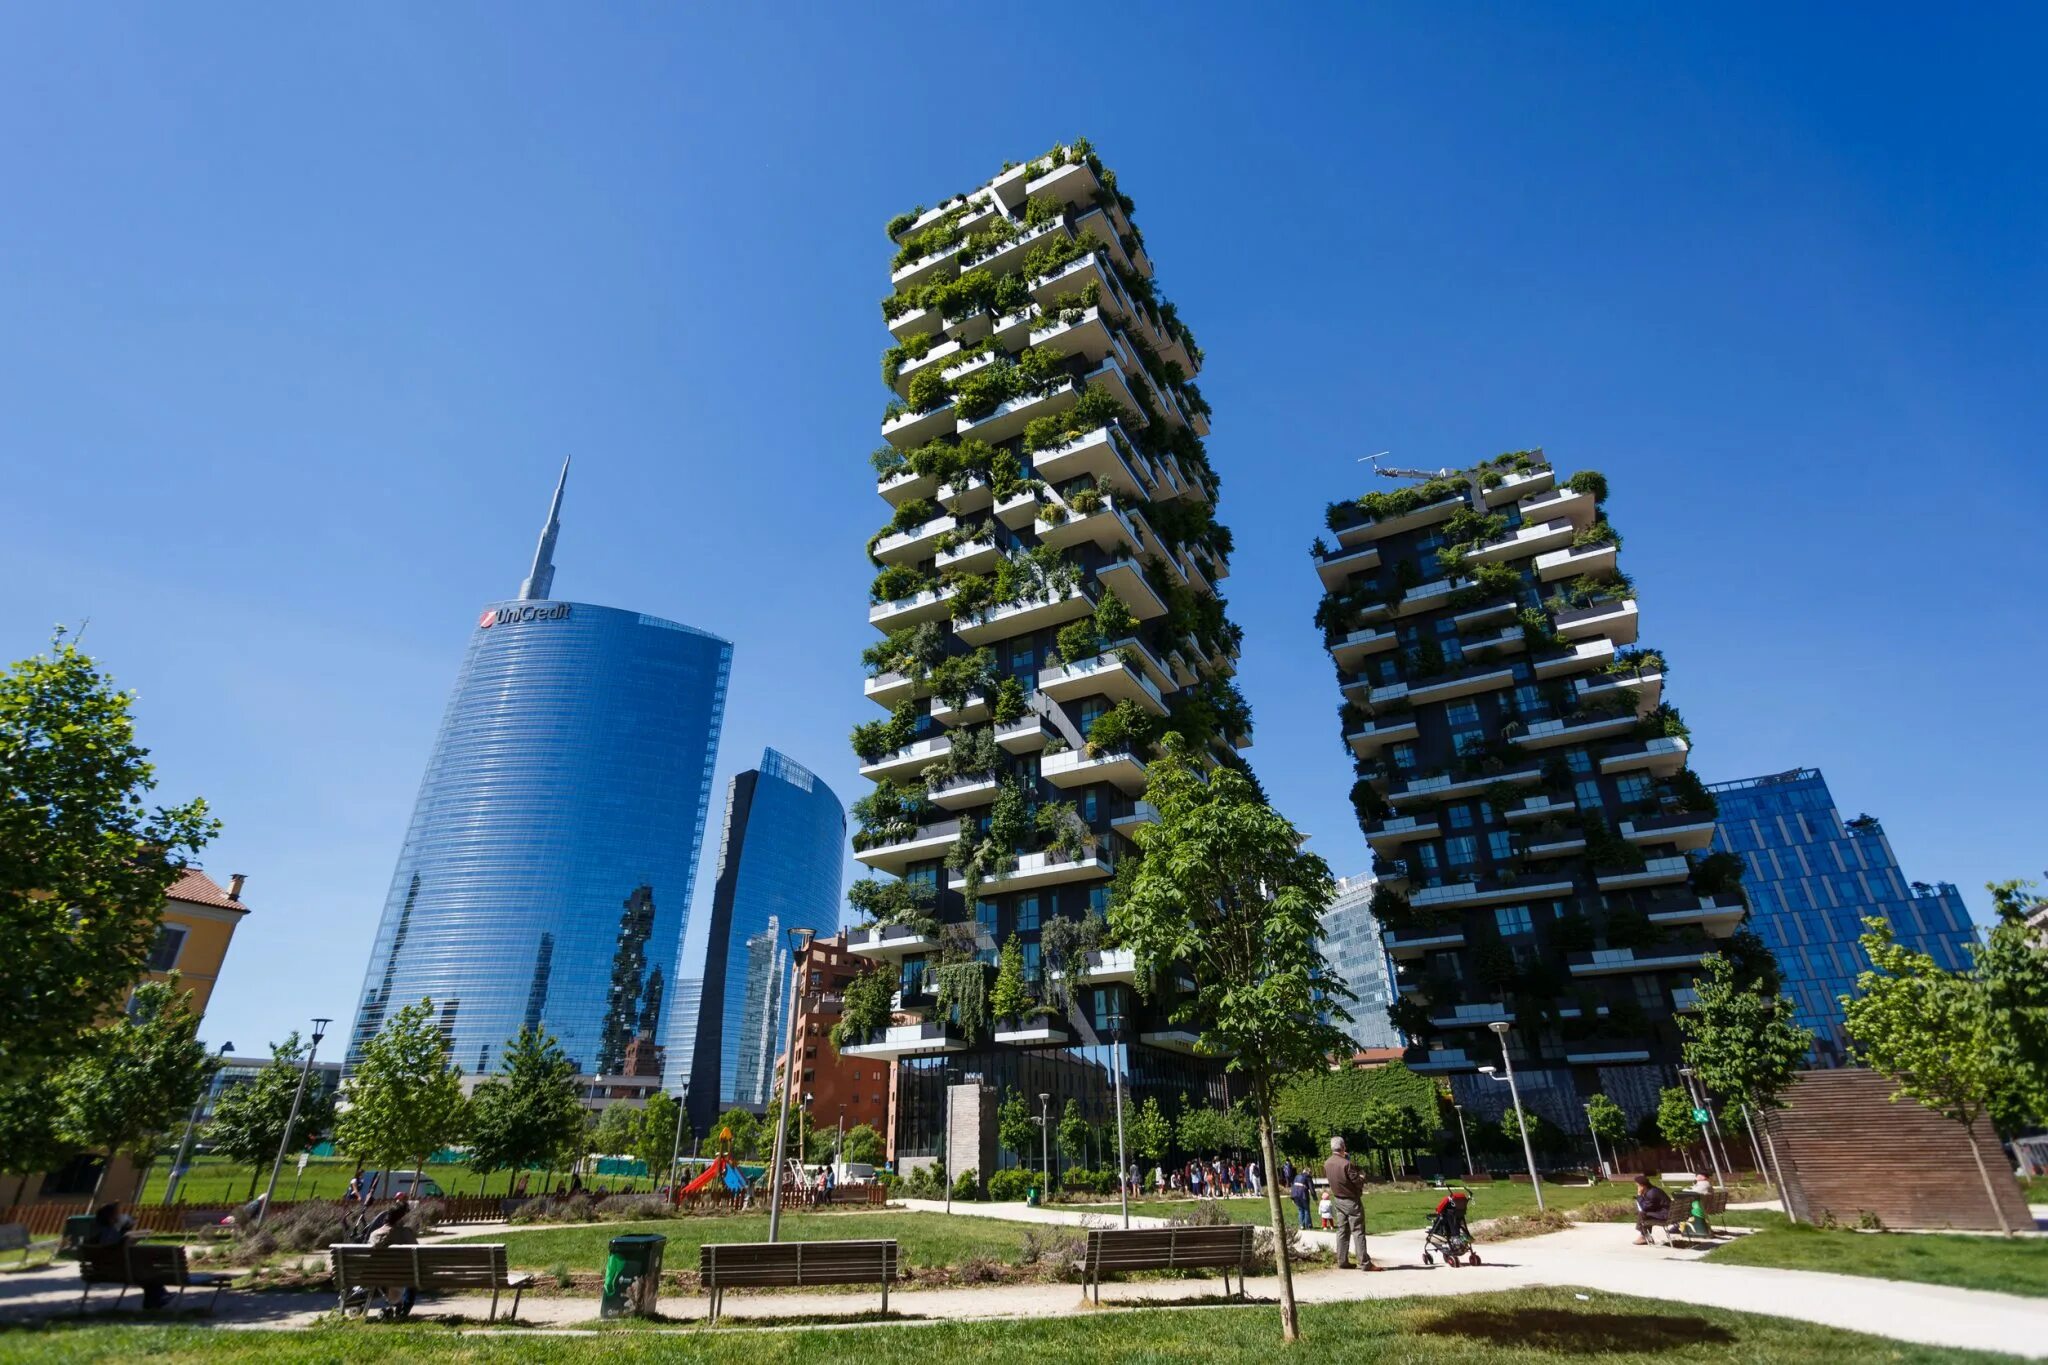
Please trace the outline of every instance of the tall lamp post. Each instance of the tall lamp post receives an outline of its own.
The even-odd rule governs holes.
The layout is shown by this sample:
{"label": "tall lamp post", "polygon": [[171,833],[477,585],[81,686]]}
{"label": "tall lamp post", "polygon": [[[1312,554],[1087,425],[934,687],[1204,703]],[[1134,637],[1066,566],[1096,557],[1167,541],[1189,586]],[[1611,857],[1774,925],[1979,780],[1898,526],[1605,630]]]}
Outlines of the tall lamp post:
{"label": "tall lamp post", "polygon": [[1041,1092],[1039,1096],[1041,1103],[1041,1114],[1038,1120],[1041,1130],[1041,1162],[1042,1176],[1046,1186],[1043,1202],[1050,1204],[1053,1200],[1053,1181],[1049,1160],[1049,1133],[1050,1129],[1049,1106],[1051,1097],[1049,1093]]}
{"label": "tall lamp post", "polygon": [[1589,1127],[1589,1131],[1595,1151],[1596,1159],[1596,1169],[1603,1177],[1606,1173],[1606,1164],[1601,1149],[1597,1129],[1594,1125],[1590,1102],[1582,1105],[1587,1117]]}
{"label": "tall lamp post", "polygon": [[[1499,1038],[1506,1067],[1506,1081],[1510,1087],[1512,1101],[1516,1113],[1526,1160],[1539,1213],[1545,1211],[1541,1182],[1534,1159],[1527,1121],[1522,1107],[1507,1045],[1507,1036],[1510,1026],[1507,1022],[1496,1020],[1488,1026]],[[1480,1067],[1481,1073],[1495,1078],[1493,1066]]]}
{"label": "tall lamp post", "polygon": [[291,1142],[313,1061],[327,1025],[333,1021],[326,1018],[314,1018],[310,1043],[284,1131],[263,1200],[257,1211],[255,1225],[260,1227],[266,1217],[277,1183],[283,1160]]}
{"label": "tall lamp post", "polygon": [[1474,1174],[1473,1164],[1470,1151],[1468,1138],[1461,1105],[1453,1099],[1452,1104],[1458,1124],[1468,1177]]}
{"label": "tall lamp post", "polygon": [[791,968],[788,1015],[784,1064],[784,1085],[773,1149],[773,1167],[771,1172],[770,1217],[767,1240],[772,1243],[778,1240],[789,1112],[797,1093],[797,1076],[795,1066],[799,960],[816,931],[806,928],[793,928],[787,931],[790,944]]}
{"label": "tall lamp post", "polygon": [[678,1114],[672,1146],[672,1153],[667,1175],[670,1194],[669,1201],[672,1205],[679,1203],[680,1191],[676,1177],[676,1168],[679,1161],[680,1141],[687,1111],[687,1102],[690,1084],[685,1080],[681,1094],[678,1097]]}
{"label": "tall lamp post", "polygon": [[1122,1085],[1123,1063],[1120,1045],[1123,1017],[1121,1010],[1110,1014],[1108,1022],[1112,1032],[1112,1059],[1117,1120],[1118,1167],[1117,1174],[1124,1229],[1130,1228],[1128,1165],[1125,1144],[1124,1108]]}
{"label": "tall lamp post", "polygon": [[[214,1074],[193,1107],[176,1156],[161,1204],[168,1206],[173,1202],[177,1188],[183,1178],[197,1120],[208,1098],[218,1094],[219,1071],[217,1066]],[[233,1042],[224,1042],[215,1056],[223,1058],[233,1049]]]}
{"label": "tall lamp post", "polygon": [[[1705,1114],[1711,1117],[1711,1110],[1706,1104],[1695,1070],[1688,1066],[1681,1066],[1678,1071],[1685,1084],[1688,1096],[1693,1102],[1696,1115]],[[1716,1183],[1725,1188],[1726,1182],[1722,1169],[1721,1159],[1716,1151],[1712,1131],[1707,1120],[1703,1119],[1698,1121],[1702,1132],[1702,1138],[1715,1172]]]}
{"label": "tall lamp post", "polygon": [[[844,1137],[844,1118],[846,1105],[841,1103],[838,1107],[837,1134],[834,1151],[834,1163],[843,1168],[845,1164],[843,1149]],[[835,1179],[839,1178],[839,1174],[835,1172]]]}

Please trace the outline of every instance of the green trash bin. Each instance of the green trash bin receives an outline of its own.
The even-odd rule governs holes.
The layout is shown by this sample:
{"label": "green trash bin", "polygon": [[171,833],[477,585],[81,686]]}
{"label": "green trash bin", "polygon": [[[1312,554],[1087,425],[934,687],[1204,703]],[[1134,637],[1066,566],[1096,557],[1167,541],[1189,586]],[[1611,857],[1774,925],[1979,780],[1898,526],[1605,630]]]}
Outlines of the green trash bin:
{"label": "green trash bin", "polygon": [[630,1315],[653,1316],[657,1313],[659,1279],[667,1238],[658,1234],[628,1234],[613,1238],[609,1244],[600,1309],[601,1317],[609,1319]]}

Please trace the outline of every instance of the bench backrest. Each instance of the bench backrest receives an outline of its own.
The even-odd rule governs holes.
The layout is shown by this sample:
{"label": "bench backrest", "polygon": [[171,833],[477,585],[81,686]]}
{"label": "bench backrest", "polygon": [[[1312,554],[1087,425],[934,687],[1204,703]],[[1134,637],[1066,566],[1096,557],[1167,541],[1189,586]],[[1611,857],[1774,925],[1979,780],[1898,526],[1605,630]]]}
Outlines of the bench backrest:
{"label": "bench backrest", "polygon": [[175,1285],[188,1284],[188,1265],[185,1246],[173,1244],[127,1242],[118,1244],[82,1246],[79,1250],[79,1263],[82,1279],[89,1284],[139,1284],[146,1281]]}
{"label": "bench backrest", "polygon": [[894,1240],[709,1244],[700,1245],[700,1272],[705,1287],[789,1287],[841,1283],[893,1283],[897,1277],[898,1243]]}
{"label": "bench backrest", "polygon": [[506,1287],[508,1274],[505,1244],[426,1245],[408,1244],[379,1247],[364,1245],[334,1244],[329,1249],[338,1285],[368,1288],[411,1288],[423,1290]]}
{"label": "bench backrest", "polygon": [[26,1225],[21,1223],[0,1223],[0,1251],[26,1250],[32,1242]]}
{"label": "bench backrest", "polygon": [[1089,1231],[1086,1252],[1086,1268],[1089,1272],[1190,1267],[1239,1267],[1250,1259],[1254,1229],[1249,1224],[1218,1227],[1148,1229],[1144,1230],[1098,1229]]}

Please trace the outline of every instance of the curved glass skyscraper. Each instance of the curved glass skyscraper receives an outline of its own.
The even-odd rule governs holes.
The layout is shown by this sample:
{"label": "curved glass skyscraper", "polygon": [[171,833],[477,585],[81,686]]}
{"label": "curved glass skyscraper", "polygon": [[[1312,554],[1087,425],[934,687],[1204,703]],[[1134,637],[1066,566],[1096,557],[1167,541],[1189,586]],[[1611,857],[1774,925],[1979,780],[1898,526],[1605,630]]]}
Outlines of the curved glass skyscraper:
{"label": "curved glass skyscraper", "polygon": [[706,817],[731,658],[730,643],[696,629],[639,613],[550,598],[560,488],[533,567],[518,599],[485,607],[475,622],[458,679],[430,757],[370,959],[349,1049],[350,1066],[392,1010],[430,997],[457,1064],[470,1073],[494,1071],[506,1041],[528,1025],[554,1034],[582,1073],[660,1075],[666,998],[688,909]]}
{"label": "curved glass skyscraper", "polygon": [[787,1007],[788,951],[783,931],[801,926],[830,934],[838,923],[847,820],[837,796],[807,768],[769,747],[758,768],[736,775],[729,784],[716,885],[701,943],[694,933],[684,956],[691,965],[681,988],[687,1004],[676,1046],[670,1049],[671,1089],[687,1074],[691,1123],[697,1132],[708,1132],[718,1113],[735,1106],[759,1108],[770,1100]]}

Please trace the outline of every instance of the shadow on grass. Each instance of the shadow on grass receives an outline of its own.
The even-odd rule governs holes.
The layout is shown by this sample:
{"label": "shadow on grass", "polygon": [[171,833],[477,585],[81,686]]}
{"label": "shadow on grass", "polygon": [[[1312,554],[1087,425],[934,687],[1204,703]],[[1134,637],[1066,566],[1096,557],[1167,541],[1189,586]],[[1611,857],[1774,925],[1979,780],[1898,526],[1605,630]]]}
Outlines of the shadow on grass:
{"label": "shadow on grass", "polygon": [[1497,1346],[1575,1354],[1636,1354],[1679,1350],[1698,1345],[1733,1345],[1737,1337],[1725,1328],[1698,1317],[1669,1314],[1630,1314],[1543,1308],[1512,1309],[1460,1308],[1435,1312],[1420,1319],[1415,1330],[1484,1341]]}

